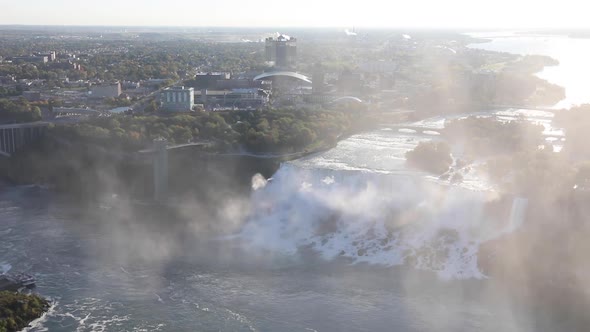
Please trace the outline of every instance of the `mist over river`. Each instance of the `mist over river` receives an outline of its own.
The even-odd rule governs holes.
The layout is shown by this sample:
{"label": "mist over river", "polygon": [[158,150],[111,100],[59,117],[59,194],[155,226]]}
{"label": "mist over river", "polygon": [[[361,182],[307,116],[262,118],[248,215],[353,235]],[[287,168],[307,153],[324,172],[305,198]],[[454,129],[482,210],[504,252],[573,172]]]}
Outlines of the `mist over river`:
{"label": "mist over river", "polygon": [[[414,129],[393,126],[347,138],[332,150],[283,164],[270,181],[256,176],[253,181],[255,189],[249,197],[228,199],[219,203],[217,219],[211,221],[198,205],[179,206],[179,213],[187,217],[187,223],[168,220],[127,202],[114,199],[87,208],[54,197],[50,191],[39,187],[3,187],[0,196],[0,265],[3,271],[22,271],[34,274],[38,281],[37,292],[51,298],[55,305],[47,315],[35,324],[31,331],[379,331],[536,331],[526,302],[507,293],[478,269],[477,256],[479,244],[520,227],[526,202],[516,201],[504,214],[494,216],[485,213],[485,203],[497,196],[493,189],[476,171],[464,173],[464,183],[455,185],[407,168],[403,154],[423,140],[439,139],[435,131],[445,123],[442,117],[411,124]],[[511,118],[523,113],[550,121],[551,114],[520,110],[503,110],[498,116]],[[203,228],[203,224],[213,222],[217,225],[215,233]]]}
{"label": "mist over river", "polygon": [[[219,201],[214,219],[197,203],[178,204],[178,212],[189,222],[176,222],[146,208],[114,197],[102,203],[85,207],[53,196],[50,190],[37,187],[0,187],[0,272],[19,271],[35,274],[39,293],[52,299],[55,304],[46,316],[34,323],[30,331],[491,331],[554,331],[541,327],[527,300],[511,294],[480,270],[478,263],[479,245],[520,228],[527,200],[518,198],[501,213],[489,213],[485,205],[499,196],[483,175],[471,169],[461,171],[464,181],[456,185],[406,167],[404,155],[421,141],[440,139],[437,132],[444,124],[445,118],[434,118],[403,126],[390,126],[351,137],[339,143],[334,149],[283,164],[271,180],[254,176],[252,194]],[[545,125],[548,141],[561,141],[564,132],[551,127],[552,113],[526,110],[498,110],[499,118],[512,119],[522,114]],[[214,231],[206,228],[204,224],[215,224]]]}

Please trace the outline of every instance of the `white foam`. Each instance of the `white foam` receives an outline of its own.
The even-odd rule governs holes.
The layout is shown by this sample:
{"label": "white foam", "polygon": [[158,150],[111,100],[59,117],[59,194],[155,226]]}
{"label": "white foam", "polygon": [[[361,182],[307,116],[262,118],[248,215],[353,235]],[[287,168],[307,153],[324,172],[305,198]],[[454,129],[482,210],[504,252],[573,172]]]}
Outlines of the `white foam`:
{"label": "white foam", "polygon": [[398,131],[401,133],[412,134],[417,132],[416,130],[412,129],[404,128],[400,128]]}
{"label": "white foam", "polygon": [[[478,270],[477,255],[480,243],[512,230],[519,224],[492,221],[482,213],[486,201],[495,195],[484,191],[473,191],[454,186],[442,186],[419,177],[317,169],[307,169],[288,164],[282,166],[274,177],[274,181],[261,190],[254,192],[252,199],[253,214],[244,227],[240,235],[247,247],[253,247],[284,255],[296,255],[301,247],[311,247],[327,260],[344,257],[355,263],[363,262],[388,266],[408,264],[418,269],[435,271],[441,278],[481,278],[486,277]],[[523,208],[521,204],[514,213],[516,219],[522,219]]]}
{"label": "white foam", "polygon": [[[408,264],[416,268],[434,271],[443,278],[481,278],[486,277],[478,270],[477,255],[480,244],[519,227],[518,223],[491,219],[482,212],[487,201],[498,197],[484,173],[479,170],[479,162],[457,172],[463,176],[461,183],[453,183],[407,167],[404,155],[421,142],[434,139],[435,130],[443,128],[446,120],[463,118],[469,116],[493,116],[489,111],[445,117],[436,117],[408,124],[408,128],[398,127],[398,130],[382,130],[359,134],[338,143],[337,147],[325,152],[284,164],[267,185],[252,194],[252,214],[239,235],[248,249],[252,247],[283,255],[296,255],[301,247],[314,248],[325,260],[344,257],[356,263],[364,262],[389,266]],[[531,120],[551,123],[551,113],[525,110],[508,110],[497,115],[515,118],[523,115]],[[513,220],[522,220],[525,204],[513,212]],[[423,128],[426,132],[417,133],[411,128]]]}
{"label": "white foam", "polygon": [[5,274],[11,270],[12,267],[13,266],[7,263],[1,263],[0,266],[0,275]]}
{"label": "white foam", "polygon": [[[77,300],[73,303],[61,305],[58,311],[54,309],[58,306],[57,300],[48,312],[42,322],[46,321],[47,317],[51,317],[63,324],[70,324],[67,326],[75,327],[77,331],[104,331],[119,330],[122,323],[128,321],[130,317],[129,315],[120,316],[116,314],[116,310],[111,303],[103,303],[102,300],[94,298],[86,298],[81,300]],[[35,326],[31,331],[48,331],[42,323]]]}
{"label": "white foam", "polygon": [[28,327],[26,327],[22,330],[23,332],[34,331],[38,332],[45,331],[50,331],[44,325],[44,324],[47,320],[47,318],[53,316],[55,313],[56,307],[58,306],[58,302],[54,300],[48,299],[51,301],[51,305],[49,309],[39,318],[29,323]]}
{"label": "white foam", "polygon": [[268,182],[266,178],[264,178],[261,174],[258,174],[254,175],[251,181],[251,186],[253,190],[258,190],[264,188],[267,184]]}

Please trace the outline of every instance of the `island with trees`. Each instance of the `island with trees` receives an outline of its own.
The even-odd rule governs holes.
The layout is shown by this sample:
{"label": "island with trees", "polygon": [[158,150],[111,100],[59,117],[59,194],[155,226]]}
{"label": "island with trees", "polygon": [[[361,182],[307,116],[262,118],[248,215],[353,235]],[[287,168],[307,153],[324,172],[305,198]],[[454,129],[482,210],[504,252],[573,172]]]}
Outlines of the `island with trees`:
{"label": "island with trees", "polygon": [[408,163],[411,167],[415,167],[434,174],[440,175],[446,173],[449,169],[453,162],[450,147],[446,142],[441,141],[439,142],[429,141],[427,142],[420,142],[413,150],[406,152],[406,158]]}
{"label": "island with trees", "polygon": [[33,294],[30,295],[6,291],[0,291],[0,332],[14,332],[19,331],[25,328],[33,321],[39,318],[49,309],[50,305],[48,301],[37,295]]}
{"label": "island with trees", "polygon": [[[584,281],[577,276],[590,269],[590,263],[583,253],[590,250],[587,239],[590,235],[590,225],[588,217],[590,213],[590,152],[586,144],[590,136],[590,105],[583,105],[569,110],[556,111],[555,125],[563,127],[567,138],[560,153],[553,152],[553,146],[544,139],[542,126],[531,123],[523,119],[505,121],[490,117],[471,117],[447,122],[440,138],[453,147],[462,146],[464,160],[478,161],[468,166],[482,178],[490,179],[498,195],[497,199],[487,204],[485,209],[496,213],[503,209],[509,211],[515,197],[525,198],[527,202],[525,220],[520,228],[483,244],[480,249],[478,263],[484,274],[506,283],[515,294],[528,297],[537,305],[536,310],[561,319],[565,330],[580,330],[579,321],[574,318],[584,316],[587,304],[584,297],[575,293]],[[441,142],[429,142],[420,144],[406,155],[409,164],[437,175],[445,172],[450,164],[449,149]],[[509,219],[511,215],[507,214],[503,218]],[[557,243],[550,247],[546,243]]]}

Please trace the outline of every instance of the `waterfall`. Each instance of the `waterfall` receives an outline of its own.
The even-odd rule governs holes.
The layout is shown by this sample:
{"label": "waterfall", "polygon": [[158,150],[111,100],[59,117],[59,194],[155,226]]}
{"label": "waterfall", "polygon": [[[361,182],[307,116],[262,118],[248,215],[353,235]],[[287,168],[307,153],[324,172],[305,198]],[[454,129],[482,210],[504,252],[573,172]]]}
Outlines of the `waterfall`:
{"label": "waterfall", "polygon": [[527,203],[526,199],[516,198],[508,223],[494,220],[484,214],[484,205],[495,197],[491,192],[475,191],[456,186],[444,186],[421,177],[365,172],[353,170],[335,170],[299,167],[292,164],[284,164],[270,182],[265,183],[256,178],[256,189],[251,197],[252,212],[239,236],[247,248],[255,248],[287,256],[298,256],[301,247],[312,248],[325,260],[340,258],[348,259],[352,264],[363,262],[387,266],[408,265],[418,269],[434,271],[443,278],[481,278],[485,276],[478,270],[477,255],[480,244],[515,229],[522,223]]}

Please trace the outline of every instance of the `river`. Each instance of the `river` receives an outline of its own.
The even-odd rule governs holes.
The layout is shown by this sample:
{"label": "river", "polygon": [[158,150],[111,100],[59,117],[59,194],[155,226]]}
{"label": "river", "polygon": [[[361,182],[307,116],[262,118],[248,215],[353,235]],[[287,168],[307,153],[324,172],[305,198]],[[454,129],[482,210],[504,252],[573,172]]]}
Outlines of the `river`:
{"label": "river", "polygon": [[470,33],[469,35],[475,37],[489,39],[491,42],[473,44],[469,47],[480,49],[526,55],[544,55],[549,56],[559,61],[559,66],[549,66],[539,73],[539,77],[565,88],[566,92],[566,98],[554,106],[556,109],[567,108],[576,105],[590,103],[590,95],[587,88],[590,84],[590,65],[587,60],[590,55],[590,38],[573,38],[563,35],[540,34],[516,32],[488,32],[486,33]]}
{"label": "river", "polygon": [[[271,182],[252,195],[253,216],[236,236],[211,239],[199,232],[200,217],[195,209],[194,224],[175,226],[173,221],[161,220],[159,225],[133,215],[131,210],[101,206],[84,209],[56,199],[46,190],[33,187],[20,187],[4,190],[0,196],[0,260],[3,270],[25,271],[34,274],[38,281],[37,291],[53,300],[56,305],[45,318],[34,325],[31,331],[337,331],[393,330],[414,331],[521,331],[529,324],[527,315],[514,315],[518,310],[508,296],[477,271],[476,254],[478,242],[497,232],[479,230],[483,222],[479,209],[486,193],[454,188],[453,199],[439,201],[436,208],[423,206],[432,200],[440,200],[438,185],[412,179],[411,175],[374,174],[348,169],[310,168],[311,159],[282,167]],[[388,225],[388,220],[404,210],[422,214],[413,225]],[[411,255],[416,261],[409,266],[401,266],[401,255]],[[320,226],[333,214],[339,214],[339,224]],[[334,162],[332,152],[326,158],[317,156],[323,163]],[[342,146],[346,150],[346,145],[366,138],[358,135]],[[393,238],[385,232],[385,227],[392,227]],[[454,217],[469,218],[469,223]],[[384,131],[386,139],[394,135]]]}
{"label": "river", "polygon": [[[508,218],[487,215],[484,205],[497,196],[492,187],[476,170],[464,171],[465,182],[455,185],[405,167],[404,154],[422,141],[438,139],[436,130],[445,123],[442,117],[411,124],[411,128],[390,127],[350,137],[331,150],[282,165],[271,180],[256,178],[251,196],[220,201],[216,220],[211,220],[198,203],[179,205],[180,212],[190,221],[184,224],[145,212],[130,202],[112,200],[86,208],[53,196],[49,190],[36,187],[5,187],[0,189],[0,272],[21,271],[34,274],[38,281],[37,292],[54,300],[54,308],[29,331],[482,331],[540,331],[526,303],[508,293],[478,269],[478,245],[520,227],[524,202],[516,199]],[[520,113],[547,124],[548,136],[560,137],[560,132],[550,127],[552,113],[521,110],[502,110],[498,116],[512,118]],[[213,233],[203,229],[202,225],[214,221],[219,231]]]}
{"label": "river", "polygon": [[199,225],[204,222],[198,206],[187,206],[184,214],[192,217],[193,223],[176,225],[174,221],[150,220],[123,203],[82,208],[54,197],[45,189],[34,187],[5,188],[0,195],[0,264],[4,270],[24,271],[34,274],[38,280],[38,292],[54,300],[55,306],[31,331],[237,331],[353,331],[376,330],[429,331],[526,331],[530,318],[519,305],[479,271],[477,264],[478,244],[519,226],[510,221],[486,219],[482,212],[484,202],[492,197],[485,182],[469,174],[461,186],[451,186],[425,174],[406,169],[403,154],[422,140],[436,139],[435,130],[443,123],[438,118],[416,124],[428,129],[424,135],[409,129],[388,128],[350,137],[333,150],[284,164],[269,183],[259,178],[258,189],[242,201],[231,201],[220,204],[227,234],[214,236],[201,230]]}

